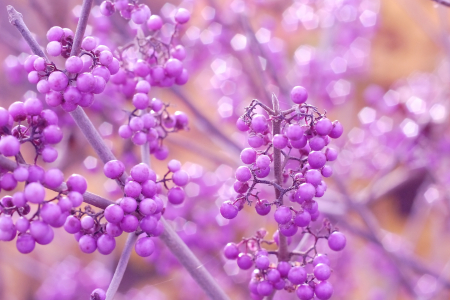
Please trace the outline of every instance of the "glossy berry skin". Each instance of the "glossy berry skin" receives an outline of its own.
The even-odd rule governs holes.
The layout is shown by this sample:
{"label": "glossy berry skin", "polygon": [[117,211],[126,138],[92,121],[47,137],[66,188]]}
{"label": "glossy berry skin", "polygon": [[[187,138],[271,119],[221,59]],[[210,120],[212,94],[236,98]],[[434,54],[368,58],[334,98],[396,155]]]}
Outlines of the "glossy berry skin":
{"label": "glossy berry skin", "polygon": [[46,193],[44,188],[41,184],[36,182],[33,182],[28,184],[25,188],[24,192],[24,196],[26,200],[32,203],[38,204],[43,202],[45,198]]}
{"label": "glossy berry skin", "polygon": [[33,237],[29,234],[23,234],[19,235],[16,242],[16,246],[19,252],[23,254],[27,254],[33,251],[35,247],[35,241]]}
{"label": "glossy berry skin", "polygon": [[314,291],[310,286],[306,284],[301,284],[303,285],[299,285],[296,292],[297,296],[300,300],[311,300],[314,296]]}
{"label": "glossy berry skin", "polygon": [[240,157],[242,162],[246,164],[251,164],[255,162],[256,160],[256,152],[254,149],[250,148],[244,148],[246,149],[242,150]]}
{"label": "glossy berry skin", "polygon": [[104,255],[106,255],[111,254],[114,249],[116,245],[116,241],[115,241],[114,237],[111,236],[107,234],[104,234],[100,236],[97,241],[97,248],[98,252]]}
{"label": "glossy berry skin", "polygon": [[294,224],[299,227],[305,227],[309,225],[311,221],[311,216],[308,211],[304,211],[302,212],[298,212],[294,217]]}
{"label": "glossy berry skin", "polygon": [[3,136],[0,140],[0,153],[4,155],[5,156],[14,156],[18,154],[20,150],[20,143],[16,137],[9,135],[7,136]]}
{"label": "glossy berry skin", "polygon": [[237,259],[239,254],[239,250],[236,244],[232,243],[229,243],[225,246],[224,251],[224,256],[228,259],[233,260]]}
{"label": "glossy berry skin", "polygon": [[88,235],[84,235],[80,238],[79,243],[79,247],[82,252],[87,253],[93,253],[97,248],[97,244],[95,240],[92,236]]}
{"label": "glossy berry skin", "polygon": [[315,293],[317,298],[321,300],[326,300],[330,299],[333,293],[333,288],[331,284],[327,281],[323,281],[321,282],[315,286]]}
{"label": "glossy berry skin", "polygon": [[104,173],[106,177],[113,179],[119,178],[123,173],[125,171],[125,167],[123,163],[121,161],[117,160],[110,160],[112,161],[108,161],[104,166]]}
{"label": "glossy berry skin", "polygon": [[262,216],[268,215],[271,210],[271,206],[267,204],[269,204],[270,203],[266,200],[264,199],[262,200],[257,202],[255,206],[255,208],[258,214]]}
{"label": "glossy berry skin", "polygon": [[135,250],[138,255],[142,257],[147,257],[151,255],[154,251],[155,247],[154,243],[150,237],[145,237],[138,240],[135,245]]}
{"label": "glossy berry skin", "polygon": [[291,91],[290,95],[292,100],[295,104],[301,104],[305,103],[308,97],[308,93],[306,89],[303,87],[299,86],[295,86]]}
{"label": "glossy berry skin", "polygon": [[270,282],[274,283],[278,282],[281,278],[280,272],[276,269],[269,269],[267,272],[267,278]]}
{"label": "glossy berry skin", "polygon": [[291,266],[288,262],[282,261],[280,261],[277,266],[277,270],[278,270],[282,278],[283,276],[283,278],[287,277],[291,268]]}
{"label": "glossy berry skin", "polygon": [[69,191],[75,191],[81,194],[83,194],[86,192],[87,188],[87,183],[86,179],[82,176],[77,174],[72,174],[68,179],[66,183]]}
{"label": "glossy berry skin", "polygon": [[332,128],[328,136],[334,139],[336,139],[340,137],[343,133],[343,128],[342,124],[338,121],[335,121],[331,124],[333,124]]}
{"label": "glossy berry skin", "polygon": [[327,118],[323,118],[316,122],[315,129],[318,134],[324,136],[328,135],[331,131],[333,127],[333,126],[332,122],[328,119]]}
{"label": "glossy berry skin", "polygon": [[329,279],[329,278],[331,274],[331,270],[329,266],[327,264],[319,263],[314,268],[314,269],[313,273],[317,280],[323,281]]}
{"label": "glossy berry skin", "polygon": [[270,264],[270,261],[268,257],[264,255],[258,255],[255,260],[255,264],[256,268],[263,270],[269,269],[268,268]]}
{"label": "glossy berry skin", "polygon": [[305,282],[307,278],[307,273],[305,269],[305,268],[298,266],[296,267],[294,267],[289,270],[288,277],[289,281],[293,283],[294,284],[301,284]]}
{"label": "glossy berry skin", "polygon": [[137,228],[139,224],[139,222],[136,216],[132,215],[124,215],[124,216],[120,222],[120,226],[123,231],[126,232],[130,233],[135,231]]}
{"label": "glossy berry skin", "polygon": [[122,208],[118,205],[112,204],[105,209],[105,214],[104,212],[105,218],[106,220],[111,223],[118,223],[122,220],[124,216],[124,212]]}
{"label": "glossy berry skin", "polygon": [[66,220],[64,225],[64,229],[69,233],[72,234],[74,234],[80,231],[81,229],[81,223],[79,219],[74,216],[68,216]]}
{"label": "glossy berry skin", "polygon": [[304,133],[304,131],[302,127],[300,125],[296,124],[292,124],[288,126],[286,130],[286,135],[289,140],[295,141],[300,140]]}
{"label": "glossy berry skin", "polygon": [[237,263],[240,269],[245,270],[247,270],[251,268],[253,264],[253,262],[252,257],[248,254],[244,253],[240,253],[237,259]]}
{"label": "glossy berry skin", "polygon": [[338,251],[340,251],[344,249],[346,245],[346,240],[345,235],[340,232],[336,231],[335,230],[328,238],[328,244],[331,250]]}
{"label": "glossy berry skin", "polygon": [[280,224],[287,224],[292,218],[292,213],[289,207],[281,206],[275,211],[274,217],[276,222]]}
{"label": "glossy berry skin", "polygon": [[221,206],[220,208],[220,212],[223,217],[227,219],[232,219],[236,217],[238,213],[238,208],[230,201],[225,201]]}
{"label": "glossy berry skin", "polygon": [[175,15],[175,21],[180,24],[183,24],[189,21],[190,17],[190,15],[189,11],[183,8],[179,8]]}
{"label": "glossy berry skin", "polygon": [[267,281],[262,281],[258,284],[257,288],[258,294],[262,296],[267,296],[271,295],[273,291],[273,287],[271,283]]}
{"label": "glossy berry skin", "polygon": [[235,174],[236,179],[241,182],[245,182],[251,179],[252,175],[250,170],[248,167],[242,166],[240,167],[238,167]]}
{"label": "glossy berry skin", "polygon": [[267,130],[268,126],[268,123],[266,117],[263,115],[256,115],[252,117],[251,125],[253,130],[258,133],[262,133]]}
{"label": "glossy berry skin", "polygon": [[323,167],[324,166],[326,162],[326,158],[325,154],[319,151],[311,151],[308,157],[308,162],[310,166],[314,169],[319,169]]}
{"label": "glossy berry skin", "polygon": [[168,201],[173,204],[176,205],[182,204],[185,198],[185,194],[182,188],[180,187],[172,187],[168,192]]}
{"label": "glossy berry skin", "polygon": [[180,170],[173,173],[172,179],[174,183],[175,184],[179,186],[185,186],[189,181],[189,176],[187,172],[183,170]]}

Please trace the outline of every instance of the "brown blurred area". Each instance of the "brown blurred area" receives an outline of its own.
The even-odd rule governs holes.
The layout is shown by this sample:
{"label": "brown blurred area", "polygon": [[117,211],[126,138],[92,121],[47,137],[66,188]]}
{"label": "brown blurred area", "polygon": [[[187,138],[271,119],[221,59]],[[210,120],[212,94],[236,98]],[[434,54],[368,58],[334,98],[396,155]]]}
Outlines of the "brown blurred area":
{"label": "brown blurred area", "polygon": [[[358,125],[356,114],[365,104],[362,95],[364,88],[373,83],[380,85],[386,90],[398,80],[419,72],[432,72],[437,69],[445,58],[450,56],[448,36],[450,32],[450,8],[436,6],[434,2],[426,0],[382,0],[379,27],[372,41],[369,73],[353,80],[358,88],[355,98],[331,112],[332,117],[342,120],[346,129]],[[37,246],[31,255],[23,255],[17,252],[14,243],[0,243],[0,299],[11,300],[21,300],[34,299],[34,293],[53,265],[63,260],[69,255],[80,259],[84,265],[98,260],[114,270],[126,237],[117,238],[117,249],[108,257],[97,253],[89,255],[81,253],[74,239],[60,230],[55,230],[55,240],[48,246]],[[405,192],[411,189],[412,184],[376,202],[371,208],[383,230],[391,232],[394,240],[400,236],[413,239],[416,243],[410,245],[412,251],[420,257],[422,261],[439,272],[444,269],[442,276],[450,279],[450,269],[441,262],[450,262],[450,237],[443,232],[449,230],[448,211],[444,205],[435,205],[427,212],[425,226],[420,232],[404,233],[408,220],[408,211],[403,210],[400,200],[412,203],[411,195],[404,198]],[[10,54],[18,55],[27,48],[17,31],[9,23],[5,8],[9,3],[22,13],[28,26],[39,38],[41,44],[45,44],[45,34],[49,27],[57,25],[75,30],[75,21],[71,12],[74,6],[82,4],[77,0],[58,1],[54,0],[0,0],[0,61],[4,61]],[[207,170],[214,170],[222,164],[237,166],[237,154],[203,131],[191,110],[171,92],[159,89],[154,94],[172,104],[178,110],[185,111],[190,117],[191,131],[180,133],[181,138],[169,138],[171,157],[175,157],[183,163],[190,162],[200,164]],[[162,278],[155,276],[151,264],[145,264],[133,253],[127,273],[119,291],[125,292],[129,289],[153,285],[171,297],[178,288],[171,283],[171,277],[188,275],[183,269]],[[66,146],[78,156],[68,157],[63,164],[65,174],[80,173],[88,179],[89,191],[106,196],[104,189],[105,179],[93,174],[80,167],[87,156],[95,157],[95,152],[87,146],[81,133],[75,127],[72,132],[64,134],[67,138]],[[377,275],[376,264],[365,264],[364,255],[360,255],[351,267],[351,278],[355,281],[347,299],[367,299],[367,291],[377,287],[383,290],[390,287],[385,278]],[[213,123],[228,136],[233,136],[234,124],[224,122],[217,114],[216,100],[205,99],[205,92],[200,88],[201,72],[192,74],[190,82],[183,87],[184,93],[189,95],[198,109]],[[10,84],[4,72],[0,72],[0,106],[6,106],[23,98],[24,92],[36,89],[27,82],[19,86]],[[278,25],[274,35],[285,40],[290,58],[304,40],[313,41],[318,31],[288,35]],[[199,12],[209,1],[193,1],[193,24],[202,24]],[[267,1],[269,5],[257,12],[257,16],[269,14],[273,17],[283,9],[271,10],[276,1]],[[353,246],[367,252],[367,240],[352,234],[348,239],[354,239]],[[145,2],[156,13],[166,1],[154,0]],[[165,163],[152,160],[154,169],[160,174],[165,171]],[[123,151],[123,142],[118,139],[112,139],[117,155]],[[412,299],[403,290],[388,299]],[[352,189],[356,192],[369,182],[353,182]],[[450,293],[443,291],[434,299],[450,299]],[[359,216],[351,215],[348,221],[363,224]],[[93,121],[98,127],[102,121],[98,115],[91,115]],[[232,296],[235,292],[230,288],[229,292]],[[178,6],[178,1],[169,1]],[[6,195],[1,191],[0,196]]]}

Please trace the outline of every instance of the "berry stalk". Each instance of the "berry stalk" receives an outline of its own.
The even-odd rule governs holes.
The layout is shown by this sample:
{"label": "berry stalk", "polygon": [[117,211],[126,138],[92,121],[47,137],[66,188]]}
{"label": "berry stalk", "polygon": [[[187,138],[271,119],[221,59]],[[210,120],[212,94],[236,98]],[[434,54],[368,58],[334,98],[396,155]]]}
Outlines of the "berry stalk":
{"label": "berry stalk", "polygon": [[[273,110],[275,114],[272,120],[272,135],[274,136],[281,133],[281,120],[277,118],[280,112],[279,102],[276,96],[274,94],[272,97]],[[274,161],[274,172],[276,183],[281,186],[282,183],[282,173],[283,171],[281,159],[281,149],[274,148],[274,153],[273,157]],[[279,255],[278,257],[280,261],[289,261],[289,256],[287,244],[287,238],[279,230]],[[281,206],[283,203],[283,197],[280,198],[281,191],[274,187],[277,200],[278,198]]]}

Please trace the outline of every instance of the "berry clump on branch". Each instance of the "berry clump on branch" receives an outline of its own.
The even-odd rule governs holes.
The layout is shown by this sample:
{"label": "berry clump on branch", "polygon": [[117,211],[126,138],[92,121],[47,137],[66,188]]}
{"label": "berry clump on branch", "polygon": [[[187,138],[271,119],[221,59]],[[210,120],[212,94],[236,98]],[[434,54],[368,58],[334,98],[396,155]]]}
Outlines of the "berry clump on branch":
{"label": "berry clump on branch", "polygon": [[[297,85],[291,92],[292,108],[281,111],[276,95],[272,96],[273,107],[271,108],[257,100],[253,100],[237,122],[238,130],[249,133],[248,140],[250,147],[242,150],[240,159],[246,165],[236,168],[234,189],[238,194],[235,199],[224,202],[219,209],[225,219],[234,219],[246,203],[254,206],[257,213],[262,216],[268,215],[274,206],[274,219],[278,227],[271,241],[266,239],[267,231],[263,229],[259,230],[254,237],[245,238],[237,244],[229,243],[224,249],[225,258],[236,259],[239,268],[246,270],[255,267],[249,286],[253,299],[270,295],[276,290],[296,291],[298,298],[304,300],[312,299],[315,294],[318,299],[325,300],[330,298],[333,292],[331,284],[327,281],[331,274],[328,257],[323,254],[319,254],[316,245],[322,239],[328,240],[329,249],[339,251],[345,247],[346,239],[326,218],[319,229],[312,228],[312,222],[317,221],[320,215],[317,199],[325,194],[327,187],[324,178],[332,176],[332,169],[327,163],[337,159],[337,151],[329,146],[330,140],[339,138],[344,131],[340,121],[331,121],[314,106],[306,103],[308,96],[306,89]],[[314,244],[304,252],[289,251],[288,246],[293,235],[313,236]],[[267,199],[260,197],[265,185],[274,188],[275,195]],[[279,250],[267,250],[262,246],[276,244]],[[275,255],[277,263],[273,263],[268,255]],[[259,106],[267,115],[255,112]],[[313,270],[309,275],[307,270]]]}

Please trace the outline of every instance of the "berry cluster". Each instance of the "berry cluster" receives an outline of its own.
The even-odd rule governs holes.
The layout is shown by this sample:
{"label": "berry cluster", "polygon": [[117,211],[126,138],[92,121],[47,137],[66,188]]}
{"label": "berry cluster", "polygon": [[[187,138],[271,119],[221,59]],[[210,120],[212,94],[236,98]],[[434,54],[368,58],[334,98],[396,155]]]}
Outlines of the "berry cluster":
{"label": "berry cluster", "polygon": [[[256,200],[255,208],[258,214],[267,215],[271,209],[271,205],[281,205],[283,197],[288,194],[291,201],[299,204],[303,207],[298,211],[286,206],[279,206],[275,213],[275,220],[281,225],[285,235],[289,236],[294,235],[297,230],[296,225],[302,227],[307,226],[311,218],[318,219],[318,203],[312,199],[316,197],[322,197],[328,187],[321,177],[329,177],[333,174],[331,167],[326,165],[326,161],[334,161],[337,157],[337,151],[332,148],[325,148],[329,143],[331,138],[339,138],[343,132],[343,128],[339,121],[331,122],[325,115],[318,112],[317,108],[306,103],[307,93],[303,87],[295,87],[291,92],[292,99],[297,105],[293,108],[271,117],[271,120],[276,120],[281,131],[275,134],[271,132],[268,120],[263,114],[254,113],[255,107],[260,106],[272,113],[273,111],[262,103],[254,99],[250,106],[246,108],[246,113],[236,122],[239,130],[249,132],[248,142],[251,148],[245,148],[241,153],[241,161],[249,166],[240,166],[236,171],[234,189],[239,194],[236,200],[224,202],[220,209],[223,216],[228,219],[233,219],[237,214],[239,210],[236,203],[241,202],[251,203]],[[272,147],[284,156],[284,166],[282,182],[273,182],[264,180],[270,173],[275,151],[269,153]],[[280,193],[275,201],[270,202],[260,198],[254,190],[258,184],[270,184]],[[284,188],[281,185],[290,182],[290,187]]]}
{"label": "berry cluster", "polygon": [[[157,15],[151,15],[150,9],[146,5],[133,2],[129,4],[127,0],[120,0],[113,3],[109,1],[104,1],[101,6],[101,10],[103,14],[108,16],[112,14],[115,9],[119,10],[122,16],[127,19],[131,18],[136,24],[140,25],[147,22],[148,35],[144,35],[143,27],[139,27],[135,41],[117,49],[119,59],[121,62],[121,67],[116,75],[112,77],[112,82],[122,86],[122,92],[128,97],[132,96],[136,89],[136,93],[148,93],[151,86],[169,87],[175,84],[180,85],[184,85],[188,80],[188,72],[183,66],[182,60],[187,56],[183,45],[174,45],[174,39],[178,32],[179,25],[187,22],[190,18],[190,14],[186,9],[180,8],[176,13],[171,23],[173,30],[169,35],[165,35],[162,31],[163,25],[163,20]],[[142,84],[142,80],[148,82],[149,86],[143,85],[138,89],[137,85]],[[138,91],[142,88],[148,92]],[[141,81],[137,81],[140,77]]]}
{"label": "berry cluster", "polygon": [[[40,93],[45,94],[46,103],[51,107],[56,107],[60,105],[65,111],[70,112],[76,109],[78,105],[82,107],[89,107],[94,102],[94,94],[99,94],[103,92],[110,77],[118,72],[119,68],[119,61],[113,55],[109,48],[103,45],[97,45],[97,41],[94,37],[88,36],[83,39],[79,56],[69,56],[65,62],[65,70],[60,69],[52,62],[47,61],[45,58],[34,55],[29,56],[24,65],[25,69],[28,73],[28,79],[30,83],[37,84],[37,89]],[[55,25],[47,32],[47,37],[50,42],[47,47],[47,52],[53,56],[57,56],[61,55],[65,57],[66,49],[72,48],[70,42],[65,45],[64,41],[72,40],[72,36],[66,36],[72,33]]]}
{"label": "berry cluster", "polygon": [[[0,154],[9,157],[15,156],[16,157],[20,156],[20,145],[28,142],[35,148],[36,154],[34,161],[36,162],[40,155],[44,162],[54,162],[58,156],[57,150],[51,146],[60,142],[64,136],[58,125],[58,117],[52,110],[44,109],[41,101],[36,98],[27,98],[24,102],[18,101],[11,104],[7,110],[0,106]],[[20,180],[15,179],[11,176],[7,176],[7,172],[1,182],[1,187],[6,190],[9,191],[15,188],[18,181],[27,181],[19,176]],[[24,125],[25,120],[28,125]],[[12,177],[7,180],[6,177]]]}
{"label": "berry cluster", "polygon": [[[243,240],[239,245],[229,244],[225,247],[225,256],[230,259],[237,259],[238,266],[246,271],[255,263],[258,272],[254,273],[254,278],[249,288],[256,298],[270,295],[274,289],[284,289],[291,292],[296,290],[300,299],[312,299],[315,293],[318,299],[330,299],[333,287],[327,282],[330,272],[328,264],[315,263],[314,276],[308,276],[305,267],[318,257],[315,247],[319,238],[327,238],[331,249],[338,251],[344,248],[346,241],[344,235],[332,228],[328,221],[323,221],[327,234],[319,235],[320,230],[315,234],[310,227],[310,222],[318,219],[319,215],[318,203],[313,199],[324,196],[327,186],[322,178],[332,176],[332,168],[325,163],[337,159],[337,151],[332,148],[326,148],[332,138],[339,138],[343,132],[343,126],[337,121],[332,122],[314,106],[305,103],[308,96],[307,92],[303,87],[297,86],[291,90],[291,99],[295,104],[292,108],[284,111],[279,110],[278,101],[275,96],[273,110],[257,100],[253,100],[243,116],[236,122],[239,130],[249,132],[248,144],[252,147],[244,149],[241,153],[241,161],[249,166],[240,166],[236,171],[234,188],[238,195],[235,200],[225,201],[220,208],[220,212],[224,218],[234,219],[247,201],[248,205],[256,202],[255,207],[257,214],[264,216],[270,213],[272,204],[278,206],[273,216],[279,227],[272,242],[264,240],[265,230],[259,231],[255,237]],[[300,227],[302,235],[309,234],[315,236],[315,244],[303,256],[303,261],[288,262],[296,252],[283,253],[281,235],[285,244],[287,237],[293,237]],[[271,185],[275,190],[275,199],[271,201],[260,198],[256,185]],[[261,243],[276,243],[280,246],[278,252],[268,252],[261,248]],[[277,255],[279,265],[270,269],[269,253]],[[254,112],[258,105],[270,115],[269,120],[265,115]],[[264,179],[270,175],[271,168],[274,170],[275,181]],[[245,253],[240,253],[238,247],[245,244]],[[286,195],[291,205],[285,205],[283,200]],[[247,253],[249,249],[253,251],[253,255]],[[315,284],[314,278],[322,282]],[[313,256],[309,254],[314,250]]]}
{"label": "berry cluster", "polygon": [[[68,218],[64,226],[67,232],[74,234],[80,245],[80,249],[86,253],[91,253],[96,250],[105,255],[111,253],[115,247],[115,242],[114,238],[119,236],[124,232],[146,233],[146,236],[138,240],[135,246],[136,253],[141,256],[146,257],[153,253],[155,246],[150,236],[159,236],[163,230],[163,226],[159,221],[165,209],[163,200],[159,196],[163,184],[168,190],[168,201],[174,204],[180,204],[184,201],[185,195],[181,186],[185,186],[189,181],[189,175],[181,169],[180,161],[173,160],[168,163],[169,170],[162,180],[157,181],[156,173],[145,164],[141,163],[132,168],[129,177],[125,180],[123,188],[125,195],[114,204],[109,205],[105,210],[97,213],[93,211],[88,207],[83,211],[78,211]],[[111,160],[104,165],[104,173],[108,178],[120,180],[125,170],[124,164],[117,160]],[[166,183],[171,180],[176,186],[169,189]],[[108,223],[101,223],[103,216]],[[166,178],[169,174],[173,174],[171,178]]]}
{"label": "berry cluster", "polygon": [[[299,257],[300,259],[296,261],[282,261],[278,260],[277,264],[271,262],[268,255],[278,255],[277,251],[269,251],[262,248],[262,244],[270,245],[275,243],[279,246],[278,232],[274,235],[273,240],[268,240],[264,239],[267,233],[264,229],[259,230],[254,237],[248,238],[244,238],[239,244],[229,243],[224,247],[224,256],[230,260],[235,260],[240,269],[247,270],[254,266],[256,268],[252,274],[252,278],[249,284],[249,289],[251,293],[252,299],[262,299],[262,297],[271,295],[274,290],[285,290],[289,292],[296,292],[299,299],[304,300],[311,300],[315,294],[318,299],[329,299],[333,292],[331,284],[327,281],[331,275],[330,262],[327,255],[318,253],[316,246],[320,239],[328,239],[328,243],[330,250],[339,251],[345,247],[346,241],[344,235],[337,231],[332,232],[330,225],[326,220],[324,228],[314,233],[308,226],[304,229],[303,234],[311,234],[315,239],[314,245],[304,252],[295,251],[289,252],[290,258]],[[322,231],[326,231],[324,235],[319,234]],[[243,253],[240,249],[244,248]]]}
{"label": "berry cluster", "polygon": [[[22,253],[30,253],[35,247],[35,243],[46,245],[50,243],[54,237],[54,233],[52,227],[57,228],[62,227],[71,213],[71,211],[82,204],[83,198],[82,194],[86,192],[87,184],[85,178],[75,173],[66,180],[67,189],[61,192],[55,197],[49,200],[45,200],[46,192],[44,185],[49,188],[55,189],[60,187],[64,181],[64,174],[58,169],[52,169],[45,171],[40,167],[36,165],[28,166],[20,166],[14,170],[13,175],[15,180],[25,182],[24,190],[15,193],[11,196],[6,196],[1,199],[0,210],[0,240],[5,241],[10,241],[14,239],[19,232],[16,243],[18,251]],[[32,210],[30,204],[38,204],[36,212],[29,218],[27,216]],[[14,223],[12,216],[16,213],[20,216]]]}
{"label": "berry cluster", "polygon": [[132,142],[136,145],[143,145],[148,142],[149,144],[150,153],[155,155],[157,159],[162,160],[166,159],[168,155],[168,148],[162,145],[164,139],[170,133],[188,129],[188,118],[186,114],[180,111],[176,111],[172,116],[167,110],[168,104],[165,104],[160,100],[154,97],[148,106],[148,98],[146,94],[136,93],[133,99],[133,103],[135,103],[135,99],[142,95],[142,97],[147,97],[147,103],[148,107],[140,107],[142,113],[140,116],[136,115],[137,109],[130,114],[127,125],[122,125],[119,129],[119,135],[125,139],[131,138]]}

